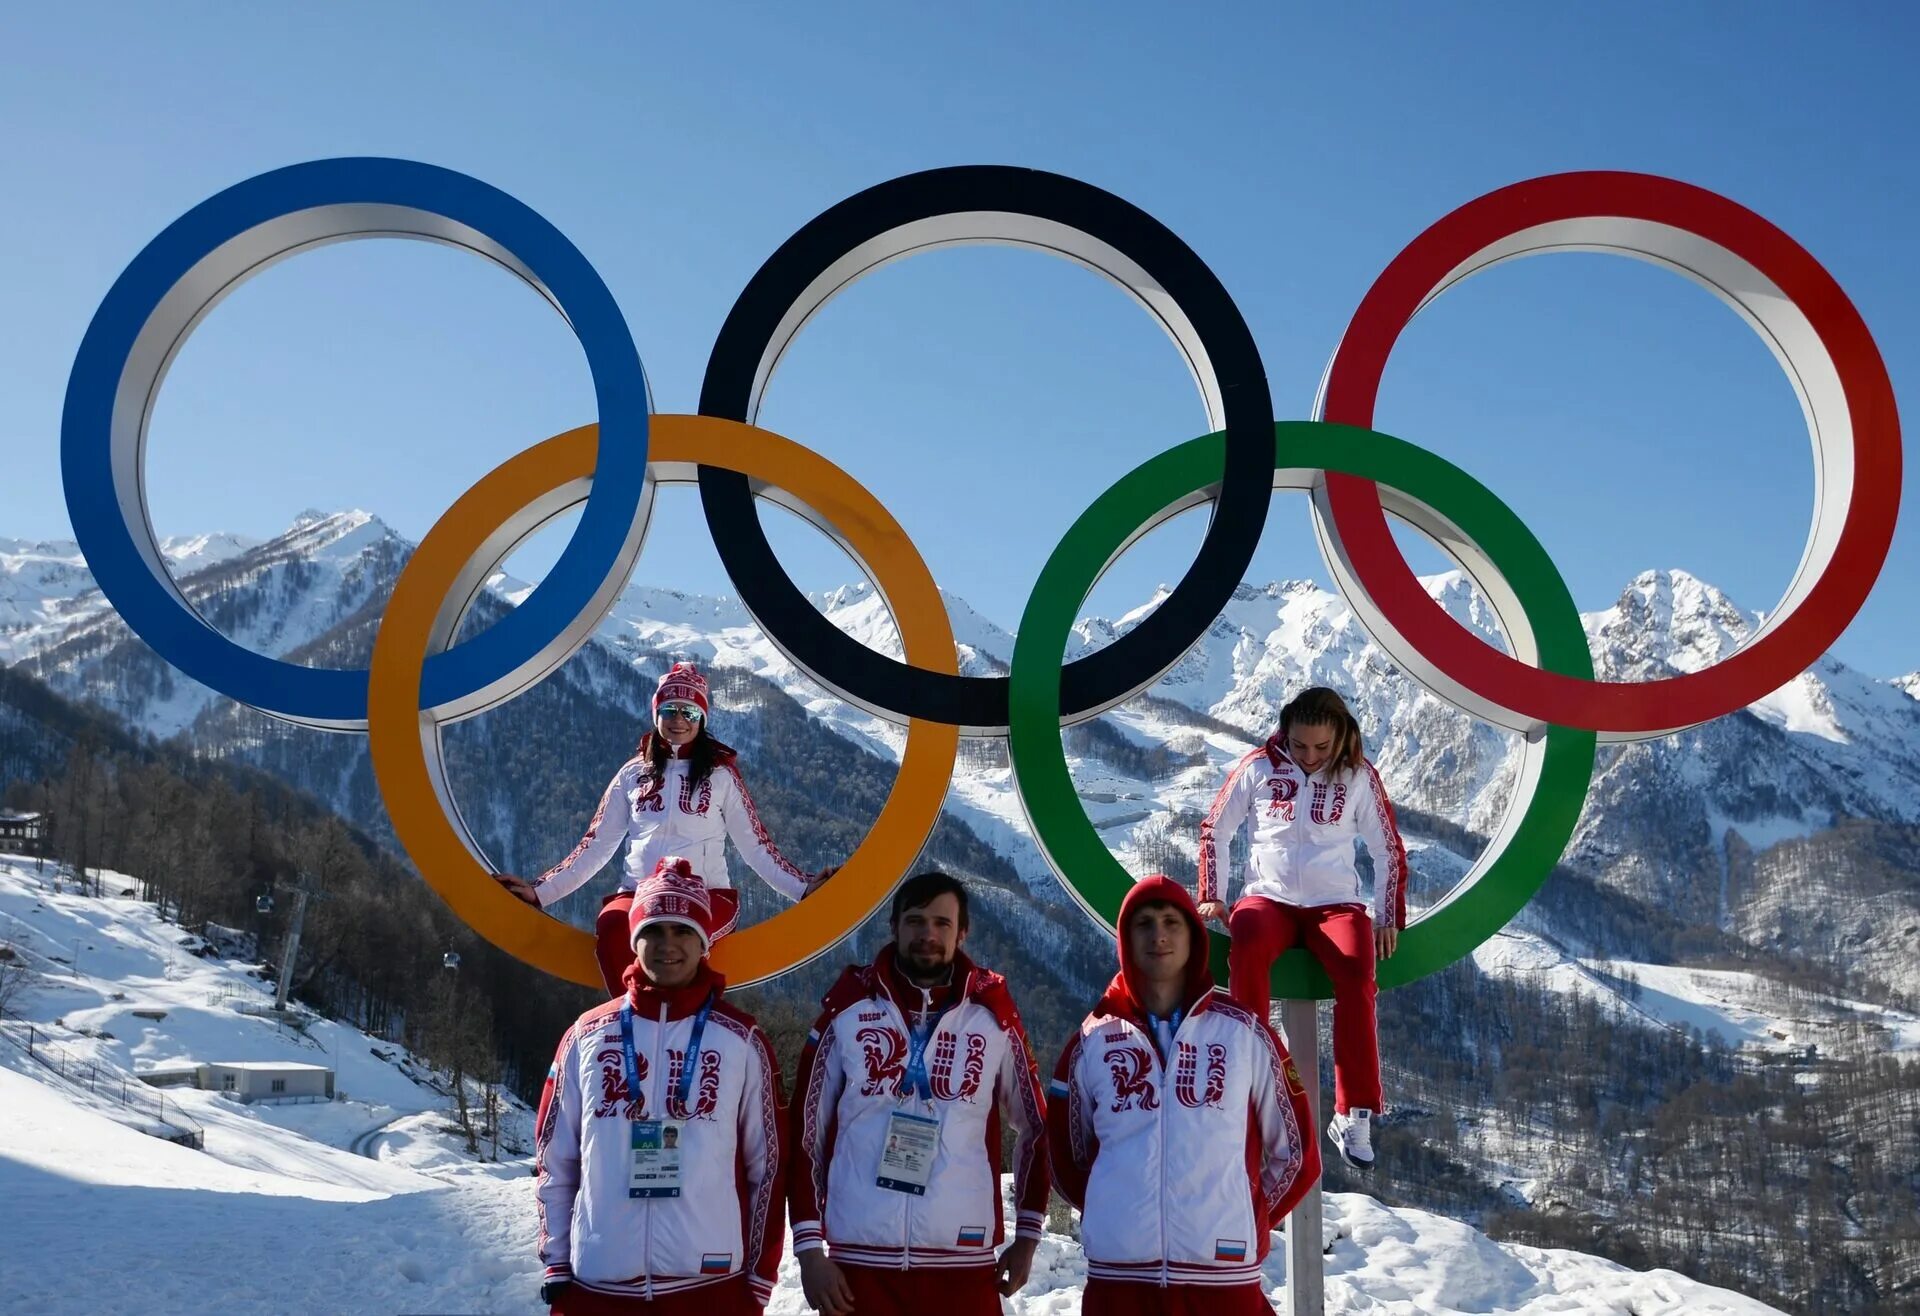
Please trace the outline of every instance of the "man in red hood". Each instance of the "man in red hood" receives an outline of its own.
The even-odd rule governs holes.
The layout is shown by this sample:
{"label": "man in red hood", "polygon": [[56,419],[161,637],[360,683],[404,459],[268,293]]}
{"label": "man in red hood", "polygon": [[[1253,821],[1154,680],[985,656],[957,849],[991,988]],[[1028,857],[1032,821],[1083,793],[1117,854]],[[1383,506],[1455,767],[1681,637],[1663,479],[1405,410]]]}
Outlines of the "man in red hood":
{"label": "man in red hood", "polygon": [[[826,1316],[999,1316],[1000,1298],[1024,1286],[1042,1227],[1049,1189],[1043,1094],[1035,1063],[1005,979],[973,963],[962,949],[970,925],[966,887],[947,873],[924,873],[907,880],[893,898],[892,940],[871,965],[849,967],[828,995],[801,1057],[791,1111],[790,1211],[806,1300]],[[1005,1238],[1000,1187],[1002,1113],[1014,1132],[1015,1238],[995,1255]]]}
{"label": "man in red hood", "polygon": [[757,1316],[770,1297],[783,1244],[782,1152],[777,1063],[755,1019],[722,1001],[725,984],[705,958],[729,920],[686,858],[665,855],[633,894],[629,942],[638,957],[626,970],[624,995],[586,1012],[563,1036],[541,1100],[536,1125],[539,1253],[547,1274],[541,1295],[557,1316]]}
{"label": "man in red hood", "polygon": [[1121,969],[1061,1055],[1049,1092],[1048,1125],[1055,1186],[1082,1211],[1081,1236],[1088,1267],[1084,1316],[1250,1316],[1273,1311],[1260,1286],[1260,1271],[1272,1231],[1319,1177],[1320,1165],[1306,1094],[1285,1048],[1266,1023],[1214,987],[1207,965],[1206,934],[1187,889],[1156,874],[1136,883],[1122,903],[1117,944]]}

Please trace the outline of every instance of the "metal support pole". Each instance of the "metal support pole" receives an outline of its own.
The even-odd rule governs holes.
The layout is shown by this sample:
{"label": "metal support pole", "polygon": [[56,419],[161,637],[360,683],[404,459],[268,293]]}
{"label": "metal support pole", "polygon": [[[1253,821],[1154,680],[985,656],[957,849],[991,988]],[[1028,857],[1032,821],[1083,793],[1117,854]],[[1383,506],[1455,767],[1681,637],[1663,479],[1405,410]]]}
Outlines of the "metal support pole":
{"label": "metal support pole", "polygon": [[303,881],[296,891],[296,901],[283,954],[274,1010],[285,1012],[290,988],[293,967],[310,892]]}
{"label": "metal support pole", "polygon": [[[1322,1188],[1317,1182],[1294,1208],[1286,1223],[1288,1250],[1286,1280],[1289,1316],[1325,1316]],[[1302,1137],[1316,1139],[1320,1136],[1320,1088],[1317,1055],[1317,1001],[1288,999],[1281,1003],[1282,1028],[1289,1052],[1305,1086],[1310,1111],[1308,1128],[1302,1130]]]}

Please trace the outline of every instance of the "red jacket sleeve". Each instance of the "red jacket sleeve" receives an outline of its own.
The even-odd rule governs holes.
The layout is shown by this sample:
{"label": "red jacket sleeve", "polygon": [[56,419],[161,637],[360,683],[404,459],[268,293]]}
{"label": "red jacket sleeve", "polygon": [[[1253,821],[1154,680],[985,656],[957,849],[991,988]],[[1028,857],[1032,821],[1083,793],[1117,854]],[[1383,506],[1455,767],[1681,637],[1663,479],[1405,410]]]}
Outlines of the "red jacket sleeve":
{"label": "red jacket sleeve", "polygon": [[1321,1158],[1306,1090],[1283,1042],[1264,1021],[1256,1021],[1256,1044],[1271,1073],[1271,1083],[1255,1083],[1251,1109],[1260,1144],[1259,1190],[1269,1206],[1269,1229],[1277,1227],[1321,1177]]}
{"label": "red jacket sleeve", "polygon": [[748,1036],[756,1060],[740,1110],[738,1134],[739,1166],[744,1184],[741,1206],[750,1289],[758,1305],[765,1307],[775,1284],[784,1244],[784,1175],[778,1065],[764,1032],[755,1025]]}
{"label": "red jacket sleeve", "polygon": [[1077,1208],[1084,1209],[1087,1183],[1098,1146],[1087,1097],[1079,1078],[1079,1062],[1085,1033],[1077,1030],[1062,1052],[1047,1092],[1048,1149],[1054,1188]]}
{"label": "red jacket sleeve", "polygon": [[[1015,1237],[1039,1239],[1043,1229],[1051,1185],[1047,1100],[1025,1030],[1009,999],[1007,1009],[1010,1017],[1001,1021],[1008,1043],[1000,1084],[1000,1099],[1006,1108],[1017,1139],[1014,1150],[1014,1199],[1016,1210]],[[989,1159],[997,1162],[999,1147],[989,1148]]]}
{"label": "red jacket sleeve", "polygon": [[839,1096],[844,1081],[832,1035],[838,1013],[831,1006],[821,1014],[810,1033],[798,1063],[795,1090],[789,1113],[788,1208],[796,1254],[824,1247],[823,1217]]}
{"label": "red jacket sleeve", "polygon": [[1406,849],[1398,828],[1396,815],[1378,774],[1372,764],[1363,760],[1364,776],[1371,799],[1359,803],[1355,818],[1358,829],[1365,840],[1374,866],[1374,895],[1372,913],[1376,927],[1405,929],[1408,919],[1407,901],[1408,865]]}
{"label": "red jacket sleeve", "polygon": [[1236,764],[1216,795],[1200,827],[1196,902],[1227,901],[1228,875],[1226,871],[1226,847],[1221,842],[1230,840],[1246,821],[1250,807],[1254,781],[1253,766],[1265,757],[1265,749],[1257,749],[1243,756]]}
{"label": "red jacket sleeve", "polygon": [[536,1199],[538,1219],[538,1252],[547,1280],[571,1280],[570,1247],[573,1210],[581,1179],[582,1097],[573,1058],[577,1023],[563,1035],[544,1086],[536,1118]]}

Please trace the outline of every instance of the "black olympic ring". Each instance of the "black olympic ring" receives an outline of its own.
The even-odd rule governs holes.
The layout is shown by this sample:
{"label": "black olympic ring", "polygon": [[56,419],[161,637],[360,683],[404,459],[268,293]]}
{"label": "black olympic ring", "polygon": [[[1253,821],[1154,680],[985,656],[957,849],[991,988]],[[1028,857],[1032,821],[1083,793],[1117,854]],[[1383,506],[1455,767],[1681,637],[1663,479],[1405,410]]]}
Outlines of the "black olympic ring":
{"label": "black olympic ring", "polygon": [[[958,166],[901,176],[844,199],[803,226],[761,266],[730,310],[710,356],[698,407],[704,415],[753,423],[778,360],[808,319],[840,290],[881,264],[927,249],[980,242],[1027,246],[1071,259],[1113,280],[1153,313],[1185,355],[1207,405],[1209,428],[1225,431],[1225,467],[1206,534],[1190,569],[1160,606],[1126,636],[1062,669],[1061,714],[1069,722],[1094,716],[1146,688],[1174,665],[1223,610],[1254,556],[1270,506],[1274,412],[1264,367],[1250,329],[1226,289],[1196,253],[1154,217],[1110,192],[1062,175],[1008,166]],[[698,479],[704,514],[725,568],[759,627],[798,668],[818,676],[831,672],[834,693],[878,716],[958,725],[967,733],[1004,734],[1009,724],[1009,678],[952,676],[929,671],[879,654],[837,628],[797,588],[767,540],[747,475],[702,464]]]}

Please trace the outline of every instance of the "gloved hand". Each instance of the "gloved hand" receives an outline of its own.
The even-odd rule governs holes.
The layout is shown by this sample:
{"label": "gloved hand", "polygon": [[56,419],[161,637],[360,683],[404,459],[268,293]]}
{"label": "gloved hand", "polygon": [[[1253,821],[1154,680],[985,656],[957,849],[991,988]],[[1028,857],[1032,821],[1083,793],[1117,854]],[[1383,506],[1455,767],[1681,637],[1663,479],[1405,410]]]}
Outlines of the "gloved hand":
{"label": "gloved hand", "polygon": [[494,879],[517,898],[538,909],[539,901],[532,884],[520,877],[509,874],[494,874]]}

